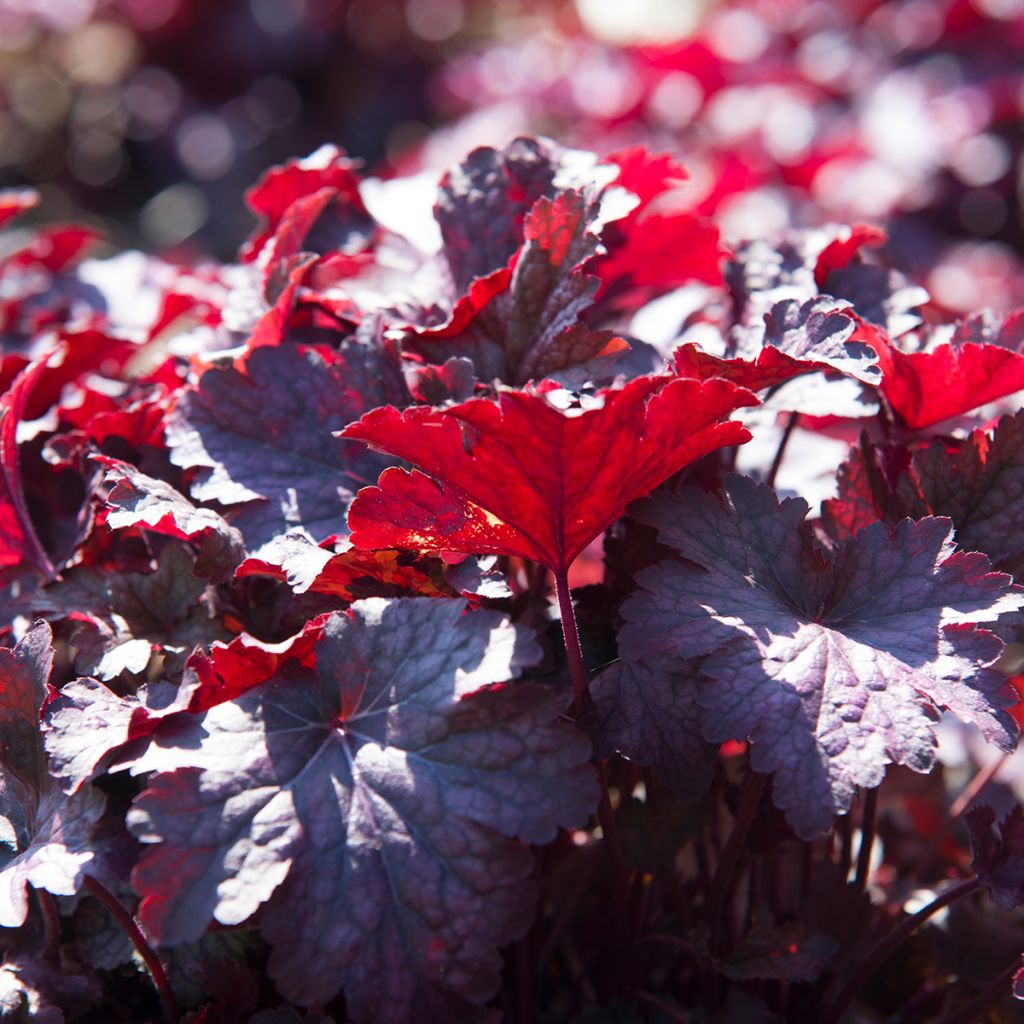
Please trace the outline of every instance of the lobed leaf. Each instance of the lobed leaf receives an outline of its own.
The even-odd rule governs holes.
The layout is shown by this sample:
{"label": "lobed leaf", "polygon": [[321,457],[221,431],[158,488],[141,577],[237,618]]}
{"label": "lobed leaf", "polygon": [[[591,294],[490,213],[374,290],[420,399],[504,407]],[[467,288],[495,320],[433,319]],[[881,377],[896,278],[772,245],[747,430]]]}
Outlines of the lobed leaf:
{"label": "lobed leaf", "polygon": [[789,499],[780,504],[771,489],[735,476],[727,482],[728,504],[690,487],[678,496],[659,492],[635,508],[635,515],[659,529],[659,539],[683,556],[640,572],[641,590],[624,604],[620,648],[628,660],[707,657],[701,668],[707,680],[699,689],[704,737],[714,742],[750,737],[754,770],[775,774],[774,796],[798,834],[808,839],[828,828],[834,814],[846,812],[857,787],[877,787],[890,761],[924,772],[934,763],[936,711],[944,706],[1008,750],[1016,731],[1005,709],[1013,703],[1003,676],[988,667],[999,655],[1003,642],[979,625],[1024,608],[1024,593],[1007,576],[992,573],[984,555],[952,551],[950,520],[935,518],[901,522],[892,533],[881,522],[865,529],[829,556],[816,547],[803,500]]}
{"label": "lobed leaf", "polygon": [[404,401],[407,394],[396,352],[377,346],[351,342],[335,355],[289,345],[257,348],[250,352],[241,367],[217,366],[205,370],[197,385],[183,392],[168,421],[168,443],[174,464],[197,472],[190,488],[194,498],[238,507],[231,524],[241,530],[250,553],[256,554],[283,532],[298,531],[318,542],[344,530],[344,512],[359,486],[374,479],[384,463],[349,444],[332,441],[331,434],[357,419],[367,410],[390,401]]}
{"label": "lobed leaf", "polygon": [[266,902],[262,928],[272,947],[269,969],[283,995],[302,1004],[328,1000],[343,987],[349,1012],[355,1021],[413,1021],[421,1001],[445,994],[482,1003],[496,990],[501,961],[495,948],[522,933],[532,917],[529,853],[507,837],[547,843],[559,826],[581,824],[596,804],[596,784],[582,736],[557,721],[558,703],[546,690],[529,683],[486,688],[513,677],[538,655],[532,639],[493,612],[466,612],[461,601],[370,599],[328,618],[317,646],[315,671],[294,664],[232,701],[207,711],[160,753],[161,767],[128,816],[130,828],[149,848],[134,873],[143,923],[164,945],[190,941],[202,933],[211,919],[238,924]]}
{"label": "lobed leaf", "polygon": [[590,408],[559,410],[551,399],[568,394],[547,385],[523,391],[502,390],[497,402],[480,398],[445,409],[376,409],[341,432],[343,437],[361,439],[375,449],[406,460],[423,471],[386,470],[376,486],[362,490],[348,513],[353,544],[368,548],[404,548],[519,555],[563,572],[592,539],[621,515],[627,504],[703,454],[750,438],[741,424],[721,421],[737,408],[757,403],[750,393],[720,379],[702,382],[651,375],[634,379],[621,388],[600,391]]}
{"label": "lobed leaf", "polygon": [[58,895],[74,895],[94,855],[91,845],[91,831],[106,803],[101,795],[91,790],[65,797],[48,773],[39,726],[39,715],[53,661],[52,636],[48,623],[38,622],[14,649],[0,648],[0,831],[4,842],[0,849],[0,927],[20,927],[29,913],[27,889],[30,885]]}

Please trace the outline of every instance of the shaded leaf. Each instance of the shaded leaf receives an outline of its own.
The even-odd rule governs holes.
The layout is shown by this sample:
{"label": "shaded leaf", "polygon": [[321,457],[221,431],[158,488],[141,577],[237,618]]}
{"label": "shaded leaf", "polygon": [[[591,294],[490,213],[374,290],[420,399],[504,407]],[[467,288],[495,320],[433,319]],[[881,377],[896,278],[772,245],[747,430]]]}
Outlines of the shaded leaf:
{"label": "shaded leaf", "polygon": [[53,619],[68,618],[78,626],[73,638],[77,670],[111,680],[125,670],[137,675],[145,671],[154,653],[162,653],[170,664],[184,658],[196,644],[205,644],[228,635],[205,602],[208,584],[194,574],[192,553],[181,547],[170,544],[161,551],[154,570],[143,573],[125,572],[118,574],[83,566],[67,572],[64,577],[26,600],[33,611]]}
{"label": "shaded leaf", "polygon": [[697,700],[700,672],[697,663],[675,662],[665,666],[653,666],[644,661],[619,661],[592,679],[589,690],[592,706],[585,712],[583,723],[592,737],[598,759],[617,751],[638,764],[653,767],[661,780],[684,799],[698,800],[708,786],[717,758],[717,747],[705,741],[701,733],[701,709]]}
{"label": "shaded leaf", "polygon": [[63,1024],[68,1019],[63,1011],[69,1011],[72,1020],[78,1019],[81,1012],[96,1005],[103,996],[99,984],[90,977],[64,969],[59,970],[35,958],[22,955],[5,960],[0,966],[0,1015],[4,1021],[26,1021],[32,1024]]}
{"label": "shaded leaf", "polygon": [[799,922],[778,925],[758,920],[752,930],[743,940],[719,965],[722,974],[733,980],[774,979],[789,981],[815,981],[832,960],[838,948],[838,942],[823,933],[809,931],[806,925]]}
{"label": "shaded leaf", "polygon": [[1007,913],[1024,903],[1024,809],[1018,804],[997,826],[995,809],[987,805],[979,805],[966,812],[965,819],[970,836],[973,858],[971,867],[994,902]]}

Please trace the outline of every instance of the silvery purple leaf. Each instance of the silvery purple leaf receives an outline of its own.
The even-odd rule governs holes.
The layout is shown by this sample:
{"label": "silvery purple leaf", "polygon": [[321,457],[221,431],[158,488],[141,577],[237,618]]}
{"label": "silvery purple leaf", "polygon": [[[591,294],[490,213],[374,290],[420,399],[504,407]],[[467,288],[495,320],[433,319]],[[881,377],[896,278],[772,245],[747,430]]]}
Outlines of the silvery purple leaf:
{"label": "silvery purple leaf", "polygon": [[1015,701],[1002,675],[989,668],[1004,646],[994,634],[978,626],[1024,608],[1024,593],[978,553],[954,552],[949,519],[904,520],[892,532],[881,522],[862,531],[829,555],[818,548],[801,499],[779,502],[770,488],[734,476],[727,483],[729,504],[691,487],[676,495],[660,492],[632,506],[635,516],[659,529],[659,539],[683,556],[643,571],[637,579],[642,589],[624,604],[620,651],[627,660],[706,657],[699,694],[705,739],[751,738],[753,769],[774,774],[774,798],[800,836],[810,839],[830,826],[833,815],[847,811],[857,787],[877,787],[889,762],[926,772],[934,762],[934,725],[940,708],[947,708],[1007,750],[1017,730],[1005,710]]}
{"label": "silvery purple leaf", "polygon": [[273,949],[268,969],[284,996],[299,1003],[326,1002],[342,987],[354,1021],[413,1021],[424,1000],[485,1002],[498,986],[501,959],[496,947],[523,933],[532,918],[531,858],[523,843],[547,843],[560,827],[583,824],[597,802],[597,786],[583,735],[558,720],[559,702],[544,687],[507,683],[540,654],[532,638],[492,611],[468,612],[461,601],[370,598],[330,617],[316,649],[316,669],[294,664],[230,702],[216,706],[184,728],[176,721],[172,743],[159,750],[159,770],[128,816],[129,827],[149,847],[134,875],[144,923],[163,945],[194,940],[212,920],[240,924],[264,902],[263,931]]}

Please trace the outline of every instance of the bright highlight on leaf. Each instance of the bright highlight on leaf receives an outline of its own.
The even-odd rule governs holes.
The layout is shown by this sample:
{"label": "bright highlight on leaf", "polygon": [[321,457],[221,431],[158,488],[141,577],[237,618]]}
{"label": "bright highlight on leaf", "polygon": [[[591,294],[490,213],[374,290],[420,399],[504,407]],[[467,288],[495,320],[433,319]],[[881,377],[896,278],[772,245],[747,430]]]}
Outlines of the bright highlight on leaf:
{"label": "bright highlight on leaf", "polygon": [[130,828],[149,847],[134,874],[144,924],[163,944],[198,939],[212,919],[238,925],[264,904],[263,932],[273,948],[269,969],[283,995],[301,1004],[329,1000],[343,987],[349,1012],[355,1021],[407,1020],[454,997],[481,1003],[497,988],[500,959],[495,948],[523,933],[533,916],[529,852],[506,836],[543,844],[561,827],[583,824],[597,802],[596,784],[584,737],[557,719],[559,702],[539,685],[506,683],[539,656],[530,635],[493,612],[468,612],[460,601],[370,599],[330,617],[316,646],[316,669],[291,666],[185,726],[175,722],[174,745],[152,745],[144,765],[156,773],[128,816]]}
{"label": "bright highlight on leaf", "polygon": [[934,762],[937,710],[947,708],[1008,750],[1017,732],[1006,710],[1014,701],[1003,676],[989,668],[1004,646],[994,634],[978,626],[1024,608],[1024,593],[1005,575],[995,574],[982,554],[954,552],[949,519],[903,520],[892,533],[880,522],[860,532],[830,556],[817,546],[803,500],[778,501],[771,489],[734,476],[727,482],[728,504],[690,487],[677,496],[660,492],[634,507],[634,515],[659,529],[659,539],[683,556],[642,571],[638,578],[642,589],[624,604],[620,646],[625,659],[659,664],[707,655],[700,667],[706,681],[684,680],[676,685],[696,686],[704,736],[714,742],[750,737],[754,770],[774,774],[774,798],[800,836],[809,839],[828,828],[835,814],[847,811],[857,787],[877,787],[889,762],[927,772]]}
{"label": "bright highlight on leaf", "polygon": [[383,473],[377,487],[363,489],[349,511],[353,544],[368,548],[405,548],[520,555],[563,573],[590,541],[622,514],[626,505],[696,459],[716,449],[748,440],[750,434],[737,422],[721,422],[735,409],[757,403],[750,393],[727,382],[647,376],[599,393],[591,408],[561,410],[552,403],[553,386],[501,393],[497,402],[479,398],[447,409],[377,409],[342,431],[340,436],[363,440],[373,448],[413,463],[422,472],[393,469]]}

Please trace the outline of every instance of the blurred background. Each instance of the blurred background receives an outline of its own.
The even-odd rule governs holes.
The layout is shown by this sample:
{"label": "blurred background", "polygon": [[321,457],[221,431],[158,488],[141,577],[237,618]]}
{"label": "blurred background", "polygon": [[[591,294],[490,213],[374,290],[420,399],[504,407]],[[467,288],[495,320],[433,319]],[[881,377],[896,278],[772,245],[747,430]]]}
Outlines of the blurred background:
{"label": "blurred background", "polygon": [[0,186],[33,186],[43,198],[26,223],[81,220],[101,230],[111,252],[133,246],[185,260],[231,259],[253,224],[242,195],[268,166],[336,142],[374,174],[443,169],[480,143],[502,144],[517,133],[538,132],[602,153],[636,142],[678,154],[690,170],[687,203],[716,218],[727,241],[830,220],[880,222],[890,230],[890,259],[919,278],[951,310],[1024,304],[1024,0],[748,0],[738,3],[697,0],[304,0],[0,0]]}

